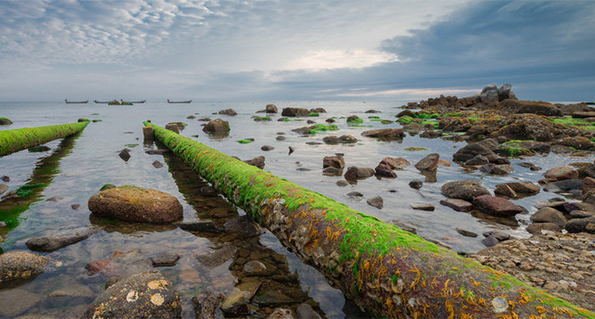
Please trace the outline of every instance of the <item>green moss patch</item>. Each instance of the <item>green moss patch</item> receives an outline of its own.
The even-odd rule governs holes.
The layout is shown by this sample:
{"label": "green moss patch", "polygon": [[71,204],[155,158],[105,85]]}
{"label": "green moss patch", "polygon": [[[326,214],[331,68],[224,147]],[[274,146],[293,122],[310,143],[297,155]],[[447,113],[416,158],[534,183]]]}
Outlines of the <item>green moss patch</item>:
{"label": "green moss patch", "polygon": [[339,130],[338,126],[334,124],[324,125],[326,124],[316,124],[309,127],[310,130],[309,131],[310,134],[315,134],[322,131],[335,131]]}
{"label": "green moss patch", "polygon": [[258,117],[254,118],[254,121],[271,121],[271,118],[269,116],[265,116],[263,117]]}
{"label": "green moss patch", "polygon": [[397,118],[397,122],[402,124],[405,125],[411,124],[414,120],[412,117],[408,116],[403,116],[398,119]]}
{"label": "green moss patch", "polygon": [[252,139],[243,139],[235,141],[241,144],[248,144],[254,142],[254,140]]}
{"label": "green moss patch", "polygon": [[427,148],[419,147],[408,147],[404,148],[404,150],[409,151],[420,151],[427,150]]}
{"label": "green moss patch", "polygon": [[346,123],[355,124],[359,124],[364,122],[363,119],[359,118],[358,118],[351,120]]}
{"label": "green moss patch", "polygon": [[318,117],[319,115],[320,114],[316,112],[312,112],[307,115],[310,117]]}

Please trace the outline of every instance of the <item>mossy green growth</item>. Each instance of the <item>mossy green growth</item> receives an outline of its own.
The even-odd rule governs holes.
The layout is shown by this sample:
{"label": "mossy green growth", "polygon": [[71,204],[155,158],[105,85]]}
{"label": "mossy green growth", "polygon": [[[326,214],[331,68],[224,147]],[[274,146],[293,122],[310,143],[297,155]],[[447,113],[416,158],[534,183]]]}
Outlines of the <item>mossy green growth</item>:
{"label": "mossy green growth", "polygon": [[391,124],[395,122],[391,120],[381,120],[381,124],[385,124],[385,125],[387,124]]}
{"label": "mossy green growth", "polygon": [[316,124],[309,127],[309,134],[315,134],[322,131],[334,131],[339,130],[338,126],[334,124],[324,125],[326,124]]}
{"label": "mossy green growth", "polygon": [[462,114],[458,112],[451,112],[443,114],[444,117],[460,117]]}
{"label": "mossy green growth", "polygon": [[416,114],[415,114],[414,118],[427,119],[432,119],[436,118],[440,116],[440,114],[434,113],[421,112]]}
{"label": "mossy green growth", "polygon": [[418,151],[427,150],[427,148],[419,147],[408,147],[404,148],[404,150],[409,151]]}
{"label": "mossy green growth", "polygon": [[319,115],[320,114],[316,112],[312,112],[307,115],[310,117],[318,117]]}
{"label": "mossy green growth", "polygon": [[35,146],[44,144],[50,141],[72,135],[81,131],[88,125],[89,121],[85,121],[75,123],[47,126],[0,131],[0,156],[4,156],[14,152],[29,148]]}
{"label": "mossy green growth", "polygon": [[271,118],[268,116],[264,116],[262,117],[258,117],[254,118],[254,121],[271,121]]}
{"label": "mossy green growth", "polygon": [[9,119],[5,117],[0,117],[0,120],[7,121],[11,123],[12,124],[13,123],[12,120]]}
{"label": "mossy green growth", "polygon": [[380,119],[380,117],[378,116],[368,116],[369,119]]}
{"label": "mossy green growth", "polygon": [[420,123],[423,127],[424,126],[428,124],[433,125],[435,129],[438,129],[439,123],[440,122],[434,121],[423,121]]}
{"label": "mossy green growth", "polygon": [[95,123],[98,122],[102,122],[102,120],[100,119],[94,119],[91,121]]}
{"label": "mossy green growth", "polygon": [[595,130],[595,122],[593,122],[585,121],[584,119],[574,118],[567,116],[566,117],[558,118],[548,118],[551,122],[559,124],[566,125],[576,126],[585,129],[591,130]]}
{"label": "mossy green growth", "polygon": [[16,195],[20,197],[27,197],[31,195],[33,189],[41,187],[45,187],[49,184],[43,183],[33,183],[31,184],[27,184],[20,187],[16,190]]}
{"label": "mossy green growth", "polygon": [[402,124],[405,125],[411,124],[414,120],[412,117],[408,116],[403,116],[398,119],[397,118],[397,122]]}
{"label": "mossy green growth", "polygon": [[104,184],[100,189],[100,191],[106,190],[107,189],[116,188],[117,186],[113,184],[109,183],[108,184]]}
{"label": "mossy green growth", "polygon": [[364,122],[363,119],[359,118],[354,119],[347,122],[349,123],[354,124],[359,124]]}
{"label": "mossy green growth", "polygon": [[235,141],[241,144],[248,144],[254,142],[254,140],[244,139],[239,140]]}

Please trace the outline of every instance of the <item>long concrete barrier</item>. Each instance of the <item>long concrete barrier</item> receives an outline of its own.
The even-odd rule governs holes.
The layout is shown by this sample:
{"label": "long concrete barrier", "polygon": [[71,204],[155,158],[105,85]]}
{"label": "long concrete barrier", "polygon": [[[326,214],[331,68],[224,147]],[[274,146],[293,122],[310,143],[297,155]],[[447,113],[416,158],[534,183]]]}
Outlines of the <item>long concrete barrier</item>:
{"label": "long concrete barrier", "polygon": [[364,311],[376,317],[397,318],[563,318],[580,317],[595,318],[595,314],[524,283],[513,277],[479,264],[378,219],[354,210],[345,205],[233,158],[202,144],[153,124],[144,122],[154,129],[155,137],[185,161],[192,169],[211,183],[232,202],[242,208],[260,224],[268,229],[287,247],[303,260],[323,274],[330,284],[338,288]]}
{"label": "long concrete barrier", "polygon": [[28,148],[44,144],[53,140],[75,134],[81,131],[88,125],[89,121],[85,119],[85,121],[75,123],[47,126],[0,131],[0,157]]}

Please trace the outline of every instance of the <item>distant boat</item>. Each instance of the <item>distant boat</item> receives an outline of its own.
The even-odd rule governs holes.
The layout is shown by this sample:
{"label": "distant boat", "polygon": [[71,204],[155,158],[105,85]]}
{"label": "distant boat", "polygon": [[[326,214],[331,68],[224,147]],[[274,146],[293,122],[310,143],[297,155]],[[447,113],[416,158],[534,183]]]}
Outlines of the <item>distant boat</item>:
{"label": "distant boat", "polygon": [[84,104],[88,103],[89,100],[83,101],[68,101],[66,98],[65,100],[66,104]]}
{"label": "distant boat", "polygon": [[146,100],[142,100],[140,101],[132,101],[129,103],[137,104],[141,104],[146,102]]}
{"label": "distant boat", "polygon": [[588,105],[595,105],[595,102],[591,101],[587,102],[584,102]]}
{"label": "distant boat", "polygon": [[133,105],[133,103],[131,102],[125,101],[121,99],[120,101],[114,100],[107,103],[109,105]]}
{"label": "distant boat", "polygon": [[111,102],[112,101],[102,101],[94,100],[94,103],[101,104],[107,104]]}
{"label": "distant boat", "polygon": [[181,101],[170,101],[168,98],[167,102],[170,103],[191,103],[192,101],[193,100]]}

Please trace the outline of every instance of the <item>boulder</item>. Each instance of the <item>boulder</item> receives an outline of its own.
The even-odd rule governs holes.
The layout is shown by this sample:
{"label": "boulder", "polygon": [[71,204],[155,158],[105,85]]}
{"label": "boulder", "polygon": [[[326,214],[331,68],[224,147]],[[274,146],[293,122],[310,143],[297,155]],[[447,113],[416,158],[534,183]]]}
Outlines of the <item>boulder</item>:
{"label": "boulder", "polygon": [[559,167],[555,167],[545,172],[544,175],[545,178],[550,181],[554,181],[570,179],[575,179],[579,177],[579,174],[577,170],[570,166],[561,166]]}
{"label": "boulder", "polygon": [[6,118],[0,118],[0,125],[11,125],[13,123],[10,119]]}
{"label": "boulder", "polygon": [[333,156],[325,156],[323,159],[323,168],[332,167],[342,170],[345,166],[345,162],[344,159],[342,155],[335,155]]}
{"label": "boulder", "polygon": [[407,166],[411,165],[411,163],[405,159],[401,157],[393,158],[395,157],[384,157],[379,164],[380,165],[386,165],[386,166],[391,168],[392,169],[396,169],[400,170]]}
{"label": "boulder", "polygon": [[568,137],[553,141],[551,145],[560,145],[572,148],[576,150],[595,150],[595,144],[589,139],[585,137],[581,136],[575,136],[571,137]]}
{"label": "boulder", "polygon": [[88,202],[88,206],[90,211],[100,217],[112,218],[132,222],[140,222],[158,224],[165,224],[174,222],[183,218],[183,208],[176,197],[161,191],[133,186],[123,186],[104,190],[98,194],[91,196]]}
{"label": "boulder", "polygon": [[362,167],[350,166],[344,175],[345,180],[349,180],[364,179],[375,175],[375,173],[374,169],[366,167]]}
{"label": "boulder", "polygon": [[534,223],[553,223],[557,225],[561,228],[563,228],[567,221],[563,213],[556,209],[551,207],[545,207],[541,208],[529,218]]}
{"label": "boulder", "polygon": [[245,160],[244,162],[248,164],[259,168],[262,169],[265,167],[265,157],[263,156],[258,156],[254,158],[249,160]]}
{"label": "boulder", "polygon": [[499,108],[509,113],[514,114],[523,114],[528,113],[546,116],[562,116],[562,112],[556,105],[546,102],[540,102],[519,100],[507,99],[509,100],[502,101]]}
{"label": "boulder", "polygon": [[364,121],[361,119],[356,115],[352,115],[348,117],[347,116],[346,122],[349,123],[361,123]]}
{"label": "boulder", "polygon": [[498,102],[499,100],[498,88],[496,83],[493,83],[488,85],[483,88],[480,95],[482,103],[487,104],[495,102]]}
{"label": "boulder", "polygon": [[490,161],[498,156],[489,148],[479,143],[470,143],[465,146],[453,154],[453,161],[460,163],[461,162],[466,162],[474,158],[478,155],[484,156]]}
{"label": "boulder", "polygon": [[[585,177],[583,181],[583,186],[582,191],[584,196],[585,195],[589,193],[594,190],[595,190],[595,178],[589,177]],[[0,193],[1,195],[1,191]]]}
{"label": "boulder", "polygon": [[25,281],[31,280],[44,272],[46,264],[51,260],[47,257],[21,251],[11,251],[0,255],[0,289]]}
{"label": "boulder", "polygon": [[304,108],[295,108],[290,107],[286,108],[283,108],[281,116],[294,117],[302,117],[307,116],[311,113],[308,109]]}
{"label": "boulder", "polygon": [[380,129],[365,131],[361,133],[361,135],[366,137],[381,138],[401,138],[405,136],[405,132],[404,129],[400,128],[388,128],[384,129]]}
{"label": "boulder", "polygon": [[516,95],[512,92],[512,85],[508,83],[504,83],[499,89],[498,87],[498,97],[499,101],[502,101],[508,99],[516,99]]}
{"label": "boulder", "polygon": [[228,121],[225,121],[219,118],[216,119],[211,121],[210,121],[203,127],[203,131],[207,133],[214,134],[219,134],[228,133],[230,130],[230,126]]}
{"label": "boulder", "polygon": [[441,188],[441,193],[445,196],[449,198],[456,199],[461,199],[470,202],[472,202],[475,197],[483,195],[490,195],[490,193],[487,189],[482,186],[480,182],[473,180],[461,180],[445,183]]}
{"label": "boulder", "polygon": [[534,195],[540,193],[540,188],[538,185],[528,182],[510,182],[496,185],[495,194],[500,195],[500,189],[507,187],[513,190],[515,193],[525,195]]}
{"label": "boulder", "polygon": [[234,110],[230,108],[231,109],[220,110],[218,113],[218,114],[223,115],[233,116],[237,115],[237,112]]}
{"label": "boulder", "polygon": [[532,234],[541,234],[542,232],[543,231],[560,232],[562,228],[561,229],[559,225],[552,223],[535,223],[528,225],[526,228],[527,232],[531,233]]}
{"label": "boulder", "polygon": [[276,105],[274,104],[268,104],[267,106],[266,104],[265,111],[267,113],[278,113],[278,109]]}
{"label": "boulder", "polygon": [[429,171],[436,170],[439,160],[439,154],[437,153],[433,153],[428,155],[415,164],[415,166],[418,170],[423,171]]}
{"label": "boulder", "polygon": [[595,217],[588,217],[586,218],[574,218],[567,221],[564,228],[570,233],[577,233],[582,232],[595,233]]}
{"label": "boulder", "polygon": [[130,159],[131,155],[130,154],[130,149],[126,148],[122,149],[118,154],[120,158],[126,162]]}
{"label": "boulder", "polygon": [[133,275],[114,284],[108,288],[96,298],[94,302],[87,308],[81,317],[85,319],[98,318],[181,318],[181,307],[180,298],[177,292],[173,288],[173,286],[157,269],[146,272]]}
{"label": "boulder", "polygon": [[466,212],[470,212],[473,208],[473,204],[465,200],[459,199],[454,199],[450,198],[452,199],[440,200],[440,204],[451,208],[457,211]]}
{"label": "boulder", "polygon": [[500,197],[496,197],[489,195],[483,195],[473,198],[473,206],[480,211],[486,214],[497,217],[510,217],[522,212],[524,212],[522,208],[506,199]]}
{"label": "boulder", "polygon": [[410,181],[408,185],[413,189],[421,189],[423,186],[423,182],[420,180],[417,179],[415,180]]}
{"label": "boulder", "polygon": [[383,198],[380,196],[373,196],[375,197],[368,198],[366,201],[368,205],[381,209],[383,208]]}
{"label": "boulder", "polygon": [[397,174],[388,166],[383,164],[379,164],[374,170],[375,170],[375,175],[378,176],[392,178],[396,178],[397,176]]}

